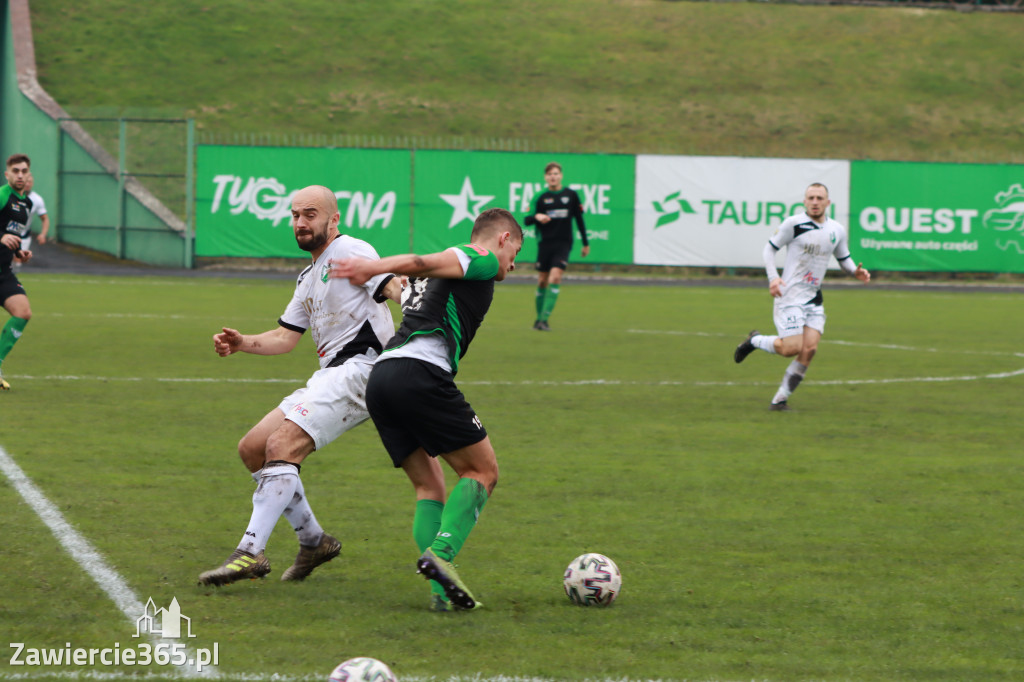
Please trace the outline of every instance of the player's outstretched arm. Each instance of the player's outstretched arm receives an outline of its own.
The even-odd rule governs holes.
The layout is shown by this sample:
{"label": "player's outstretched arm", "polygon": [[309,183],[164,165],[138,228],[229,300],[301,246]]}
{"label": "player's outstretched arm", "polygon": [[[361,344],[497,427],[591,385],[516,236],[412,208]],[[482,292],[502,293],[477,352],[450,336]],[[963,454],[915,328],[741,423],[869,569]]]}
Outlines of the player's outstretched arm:
{"label": "player's outstretched arm", "polygon": [[453,251],[448,250],[425,255],[410,254],[391,256],[378,260],[355,258],[331,260],[330,278],[348,278],[353,285],[362,285],[373,276],[384,273],[392,273],[399,275],[456,279],[461,279],[464,275],[460,261]]}
{"label": "player's outstretched arm", "polygon": [[222,332],[213,336],[215,351],[223,358],[237,352],[243,352],[260,355],[274,355],[287,353],[295,347],[301,337],[301,333],[282,327],[277,328],[257,335],[244,335],[234,329],[228,328],[222,328]]}

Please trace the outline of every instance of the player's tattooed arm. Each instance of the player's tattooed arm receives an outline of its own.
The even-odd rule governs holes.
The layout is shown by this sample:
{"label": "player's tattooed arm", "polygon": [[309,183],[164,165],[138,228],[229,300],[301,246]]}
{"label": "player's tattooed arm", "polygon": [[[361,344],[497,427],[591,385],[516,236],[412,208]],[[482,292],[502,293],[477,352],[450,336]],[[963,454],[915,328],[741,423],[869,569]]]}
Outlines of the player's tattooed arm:
{"label": "player's tattooed arm", "polygon": [[243,352],[260,355],[275,355],[290,352],[297,344],[303,333],[284,327],[279,327],[257,335],[244,335],[232,328],[222,328],[222,332],[213,336],[215,350],[222,358],[237,352]]}
{"label": "player's tattooed arm", "polygon": [[378,260],[371,260],[360,258],[351,258],[331,261],[332,266],[328,275],[332,278],[348,278],[352,284],[361,285],[374,276],[382,273],[389,272],[399,275],[459,279],[463,277],[464,271],[457,255],[451,250],[424,255],[410,254],[391,256]]}

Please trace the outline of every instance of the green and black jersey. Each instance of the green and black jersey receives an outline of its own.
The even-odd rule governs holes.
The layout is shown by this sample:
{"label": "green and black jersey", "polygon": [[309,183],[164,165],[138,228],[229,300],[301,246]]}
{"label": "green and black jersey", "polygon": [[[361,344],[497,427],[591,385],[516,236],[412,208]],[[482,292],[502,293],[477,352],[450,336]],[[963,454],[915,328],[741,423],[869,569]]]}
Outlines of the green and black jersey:
{"label": "green and black jersey", "polygon": [[[12,234],[21,239],[27,235],[28,231],[27,227],[32,206],[31,198],[20,195],[11,186],[7,184],[0,188],[0,230],[0,234]],[[0,269],[6,269],[10,268],[15,252],[0,243]]]}
{"label": "green and black jersey", "polygon": [[[546,191],[537,197],[533,213],[524,218],[525,225],[536,225],[538,236],[544,243],[563,243],[571,245],[573,241],[572,224],[574,219],[584,246],[588,246],[588,239],[584,222],[582,205],[577,193],[568,187],[557,191]],[[547,214],[551,220],[543,225],[536,220],[536,214]]]}
{"label": "green and black jersey", "polygon": [[384,358],[389,350],[404,346],[417,335],[439,335],[445,343],[452,374],[457,372],[459,360],[465,355],[492,302],[496,277],[499,271],[498,257],[488,250],[473,244],[452,247],[468,257],[468,266],[462,279],[412,277],[403,292],[402,303],[403,320],[398,330],[385,347]]}

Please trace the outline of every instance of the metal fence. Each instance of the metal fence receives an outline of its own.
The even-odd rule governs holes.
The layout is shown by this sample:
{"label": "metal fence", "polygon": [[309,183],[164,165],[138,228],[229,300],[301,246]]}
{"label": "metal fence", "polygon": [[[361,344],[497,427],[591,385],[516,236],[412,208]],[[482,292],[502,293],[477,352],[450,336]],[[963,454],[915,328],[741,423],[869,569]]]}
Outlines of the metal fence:
{"label": "metal fence", "polygon": [[210,132],[202,131],[197,134],[198,144],[219,145],[291,147],[407,149],[541,152],[562,153],[600,150],[583,150],[577,145],[562,149],[554,148],[550,142],[545,142],[543,148],[538,147],[535,141],[527,138],[508,138],[477,136],[414,136],[392,135],[367,135],[336,133],[261,133],[239,132]]}
{"label": "metal fence", "polygon": [[194,122],[183,118],[68,117],[58,119],[57,188],[61,239],[99,250],[115,256],[157,263],[175,262],[190,268],[193,260]]}

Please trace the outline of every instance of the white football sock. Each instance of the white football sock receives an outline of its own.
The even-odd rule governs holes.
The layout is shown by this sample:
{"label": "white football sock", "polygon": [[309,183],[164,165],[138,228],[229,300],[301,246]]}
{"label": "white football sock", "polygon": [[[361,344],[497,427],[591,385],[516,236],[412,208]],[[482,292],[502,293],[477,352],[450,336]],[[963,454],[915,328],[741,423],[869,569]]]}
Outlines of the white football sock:
{"label": "white football sock", "polygon": [[772,401],[774,403],[778,403],[787,400],[790,395],[794,392],[804,377],[808,367],[794,359],[787,368],[780,386]]}
{"label": "white football sock", "polygon": [[776,354],[774,343],[778,336],[756,335],[750,339],[752,345],[761,350],[772,354]]}
{"label": "white football sock", "polygon": [[290,503],[285,508],[283,514],[295,531],[300,545],[313,546],[318,545],[324,532],[317,520],[308,502],[301,479],[299,477],[297,487]]}
{"label": "white football sock", "polygon": [[269,537],[285,508],[292,500],[299,483],[299,470],[296,465],[285,462],[270,462],[263,468],[259,483],[253,495],[253,511],[250,523],[237,547],[254,555],[264,550]]}

